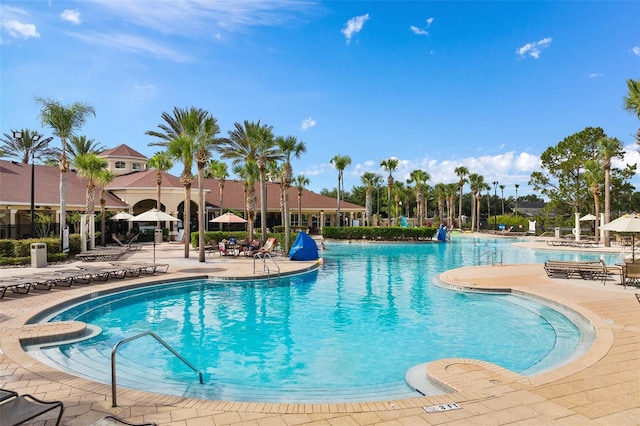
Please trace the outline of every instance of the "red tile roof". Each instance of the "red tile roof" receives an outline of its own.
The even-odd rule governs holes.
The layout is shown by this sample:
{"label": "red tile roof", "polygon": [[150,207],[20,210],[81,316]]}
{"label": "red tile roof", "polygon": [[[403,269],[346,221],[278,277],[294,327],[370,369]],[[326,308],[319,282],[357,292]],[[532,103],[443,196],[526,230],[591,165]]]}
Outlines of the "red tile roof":
{"label": "red tile roof", "polygon": [[98,155],[101,157],[122,157],[135,158],[140,159],[146,161],[147,157],[136,151],[125,144],[122,144],[117,147],[103,152]]}

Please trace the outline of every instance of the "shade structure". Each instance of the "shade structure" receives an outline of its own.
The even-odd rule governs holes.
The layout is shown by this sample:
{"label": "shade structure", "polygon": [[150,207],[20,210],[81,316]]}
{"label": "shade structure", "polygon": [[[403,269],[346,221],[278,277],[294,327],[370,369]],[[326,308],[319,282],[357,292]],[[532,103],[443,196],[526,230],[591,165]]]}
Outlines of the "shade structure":
{"label": "shade structure", "polygon": [[635,244],[634,237],[636,233],[640,232],[640,214],[634,213],[626,214],[606,224],[601,226],[601,229],[610,231],[632,233],[632,260],[635,261]]}
{"label": "shade structure", "polygon": [[129,221],[148,222],[179,221],[179,219],[172,216],[155,208],[147,211],[129,219]]}
{"label": "shade structure", "polygon": [[591,221],[596,220],[596,216],[595,216],[591,214],[587,214],[579,219],[581,221]]}
{"label": "shade structure", "polygon": [[111,217],[111,220],[128,220],[134,217],[134,216],[128,213],[124,212],[118,212],[117,214]]}
{"label": "shade structure", "polygon": [[229,224],[236,223],[247,223],[247,220],[234,214],[230,212],[228,212],[215,218],[211,220],[210,221],[210,222],[219,223],[225,223]]}

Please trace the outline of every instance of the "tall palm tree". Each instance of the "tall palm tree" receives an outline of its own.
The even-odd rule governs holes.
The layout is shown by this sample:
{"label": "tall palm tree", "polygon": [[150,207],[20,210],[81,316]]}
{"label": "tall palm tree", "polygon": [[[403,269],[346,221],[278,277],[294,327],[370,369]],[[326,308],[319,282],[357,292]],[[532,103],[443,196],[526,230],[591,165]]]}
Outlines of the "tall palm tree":
{"label": "tall palm tree", "polygon": [[504,206],[504,190],[506,186],[504,184],[500,184],[499,187],[501,190],[501,213],[503,217],[505,213]]}
{"label": "tall palm tree", "polygon": [[[144,133],[158,138],[160,142],[151,142],[149,146],[161,146],[166,147],[171,157],[182,162],[184,167],[179,180],[185,189],[185,195],[183,215],[184,233],[184,258],[189,257],[191,223],[191,188],[193,180],[192,168],[196,153],[207,136],[206,121],[211,118],[207,111],[193,107],[182,109],[175,106],[172,113],[164,112],[160,115],[164,122],[158,125],[159,131],[151,130]],[[203,210],[205,206],[198,206]]]}
{"label": "tall palm tree", "polygon": [[351,163],[351,158],[347,155],[335,155],[330,161],[330,162],[338,172],[337,204],[337,225],[339,228],[342,224],[341,211],[341,192],[343,176],[344,171]]}
{"label": "tall palm tree", "polygon": [[[597,144],[597,156],[600,160],[604,171],[604,224],[610,223],[611,209],[610,205],[611,201],[611,160],[614,158],[623,158],[624,154],[621,142],[616,138],[605,137],[599,140]],[[604,244],[606,247],[610,247],[610,238],[609,231],[605,231],[604,236]]]}
{"label": "tall palm tree", "polygon": [[454,171],[458,177],[459,195],[459,201],[458,216],[459,214],[458,222],[458,226],[462,229],[462,202],[463,186],[467,181],[467,177],[469,174],[469,169],[463,166],[458,166]]}
{"label": "tall palm tree", "polygon": [[394,181],[393,172],[397,169],[399,162],[398,158],[390,157],[392,158],[382,160],[380,163],[380,167],[388,173],[387,183],[388,191],[388,212],[389,224],[391,223],[392,209],[392,201],[391,194]]}
{"label": "tall palm tree", "polygon": [[306,144],[302,141],[298,141],[295,136],[288,136],[286,137],[278,136],[275,141],[281,154],[283,159],[281,180],[282,196],[284,211],[283,219],[285,228],[285,252],[288,253],[291,245],[290,238],[290,224],[289,201],[289,190],[293,181],[293,169],[291,163],[292,158],[299,158],[302,154],[306,152]]}
{"label": "tall palm tree", "polygon": [[429,181],[431,177],[428,172],[418,169],[411,172],[409,182],[415,184],[417,207],[418,226],[422,226],[425,213],[424,211],[425,197],[425,184]]}
{"label": "tall palm tree", "polygon": [[519,184],[516,184],[514,185],[515,189],[515,203],[514,216],[518,215],[517,214],[517,210],[518,196],[518,190],[520,186]]}
{"label": "tall palm tree", "polygon": [[585,169],[583,173],[588,189],[592,196],[594,202],[595,224],[594,229],[596,245],[599,243],[599,233],[598,231],[599,227],[600,205],[600,196],[602,192],[602,186],[604,179],[604,175],[603,170],[598,162],[594,160],[590,160],[585,163]]}
{"label": "tall palm tree", "polygon": [[[480,175],[480,179],[477,186],[477,199],[476,203],[477,213],[476,232],[479,232],[480,229],[481,207],[482,191],[490,189],[489,185],[484,181],[484,177]],[[489,202],[489,197],[487,194],[487,196]]]}
{"label": "tall palm tree", "polygon": [[[295,187],[297,191],[298,209],[298,219],[301,224],[302,222],[302,199],[303,193],[307,185],[309,185],[310,181],[308,178],[303,175],[298,175],[293,182]],[[322,228],[322,223],[320,227]]]}
{"label": "tall palm tree", "polygon": [[472,194],[471,219],[471,231],[475,230],[476,218],[476,207],[477,195],[481,188],[482,184],[484,181],[483,177],[476,173],[472,173],[468,175],[468,179]]}
{"label": "tall palm tree", "polygon": [[267,236],[267,187],[266,176],[269,165],[282,159],[282,155],[277,146],[273,135],[272,126],[261,125],[259,120],[252,133],[256,144],[256,160],[259,171],[261,203],[261,232],[262,240],[266,240]]}
{"label": "tall palm tree", "polygon": [[196,134],[195,142],[196,146],[195,157],[198,174],[198,195],[199,199],[198,220],[199,243],[198,247],[199,251],[199,262],[205,263],[205,207],[204,184],[204,171],[210,155],[213,148],[221,143],[222,140],[215,137],[220,131],[216,118],[207,113],[194,122],[192,131]]}
{"label": "tall palm tree", "polygon": [[627,94],[624,98],[624,109],[630,113],[635,114],[640,120],[640,79],[638,80],[630,79],[626,81],[628,88]]}
{"label": "tall palm tree", "polygon": [[[69,106],[65,106],[55,100],[37,97],[36,102],[41,108],[39,115],[43,126],[51,127],[54,135],[60,138],[61,142],[61,153],[59,162],[60,168],[60,230],[61,242],[65,241],[63,237],[66,226],[66,204],[67,174],[69,170],[69,165],[67,157],[67,140],[74,135],[76,130],[80,129],[84,124],[89,115],[95,116],[95,110],[89,105],[77,102]],[[68,251],[68,247],[62,247],[63,251]]]}
{"label": "tall palm tree", "polygon": [[382,180],[382,176],[379,175],[372,172],[365,172],[361,177],[361,181],[365,186],[365,226],[372,226],[372,198],[373,188],[380,184]]}
{"label": "tall palm tree", "polygon": [[[52,156],[55,152],[55,148],[49,148],[48,145],[52,138],[43,138],[37,131],[33,131],[29,129],[23,129],[19,131],[11,130],[11,134],[3,133],[4,138],[0,138],[2,154],[3,157],[9,157],[18,158],[21,163],[28,164],[31,158],[40,158]],[[19,134],[19,137],[14,137],[15,134]]]}
{"label": "tall palm tree", "polygon": [[156,174],[155,179],[157,188],[156,203],[156,207],[158,210],[162,210],[161,195],[161,189],[163,178],[162,173],[167,171],[173,167],[173,162],[167,151],[159,151],[149,158],[146,165],[148,169],[156,170]]}
{"label": "tall palm tree", "polygon": [[446,187],[444,183],[439,183],[434,186],[433,191],[434,196],[437,200],[438,208],[439,220],[440,224],[444,224],[444,215],[446,196]]}
{"label": "tall palm tree", "polygon": [[[218,179],[220,203],[219,208],[219,215],[223,215],[224,194],[224,190],[226,179],[229,175],[227,165],[226,163],[216,159],[211,159],[206,167],[205,172],[205,177],[207,178]],[[219,225],[221,231],[223,225],[221,222]]]}
{"label": "tall palm tree", "polygon": [[106,210],[106,185],[113,180],[115,176],[112,172],[107,169],[103,169],[97,177],[96,182],[100,189],[100,200],[101,222],[101,245],[106,247],[106,220],[105,216]]}
{"label": "tall palm tree", "polygon": [[[259,121],[256,123],[245,120],[242,125],[238,122],[234,123],[234,129],[228,131],[228,137],[218,148],[222,159],[231,159],[234,170],[239,166],[242,167],[245,163],[253,162],[260,172],[258,164],[258,156],[261,134],[265,130],[262,130]],[[248,184],[247,203],[247,211],[249,222],[249,234],[253,236],[256,194],[255,193],[255,180],[258,178],[248,174],[245,180]],[[261,241],[266,241],[266,228],[262,228]],[[266,221],[266,213],[262,216]],[[265,195],[266,193],[266,184],[265,186]]]}
{"label": "tall palm tree", "polygon": [[101,173],[106,170],[108,164],[106,160],[92,153],[87,154],[80,154],[74,158],[73,165],[77,170],[78,176],[87,179],[86,196],[86,202],[85,213],[93,216],[95,209],[95,187]]}
{"label": "tall palm tree", "polygon": [[69,140],[67,148],[70,161],[72,162],[75,157],[82,154],[86,154],[90,153],[99,154],[105,151],[107,149],[98,143],[94,139],[90,139],[83,135],[73,135]]}
{"label": "tall palm tree", "polygon": [[459,183],[445,184],[445,188],[447,207],[447,222],[450,230],[453,225],[453,221],[455,218],[455,203],[456,193],[459,187]]}

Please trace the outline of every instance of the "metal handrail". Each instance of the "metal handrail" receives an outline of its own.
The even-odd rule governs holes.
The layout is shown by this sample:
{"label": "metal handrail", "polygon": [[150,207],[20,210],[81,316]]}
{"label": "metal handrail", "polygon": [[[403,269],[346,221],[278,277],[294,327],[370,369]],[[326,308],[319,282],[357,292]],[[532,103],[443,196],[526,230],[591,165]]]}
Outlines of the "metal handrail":
{"label": "metal handrail", "polygon": [[117,351],[121,345],[145,336],[150,335],[160,343],[174,355],[194,371],[198,373],[200,384],[203,384],[203,373],[194,366],[161,338],[155,333],[151,331],[147,331],[120,341],[114,345],[111,356],[111,367],[112,389],[112,407],[117,407],[116,398],[116,355]]}
{"label": "metal handrail", "polygon": [[266,258],[268,258],[272,261],[276,268],[278,273],[278,277],[280,277],[280,273],[281,273],[279,266],[269,253],[265,252],[266,253],[258,253],[254,255],[253,270],[254,273],[256,273],[256,259],[262,259],[263,268],[263,272],[267,270],[267,277],[270,278],[271,270],[267,264],[266,263]]}
{"label": "metal handrail", "polygon": [[478,265],[481,265],[482,258],[486,255],[487,259],[487,265],[492,264],[490,265],[495,266],[496,262],[496,256],[500,255],[499,256],[499,260],[498,262],[501,266],[503,263],[503,254],[501,250],[497,250],[493,249],[495,250],[488,250],[478,255]]}

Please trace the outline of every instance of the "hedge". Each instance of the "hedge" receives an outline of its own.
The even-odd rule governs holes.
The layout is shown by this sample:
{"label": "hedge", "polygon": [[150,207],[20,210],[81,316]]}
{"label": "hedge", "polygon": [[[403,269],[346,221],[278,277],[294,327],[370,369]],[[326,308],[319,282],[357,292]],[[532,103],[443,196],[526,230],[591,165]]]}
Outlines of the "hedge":
{"label": "hedge", "polygon": [[390,241],[417,241],[430,240],[437,234],[437,228],[431,227],[412,228],[396,227],[329,227],[325,226],[322,230],[322,236],[328,239],[332,239]]}

